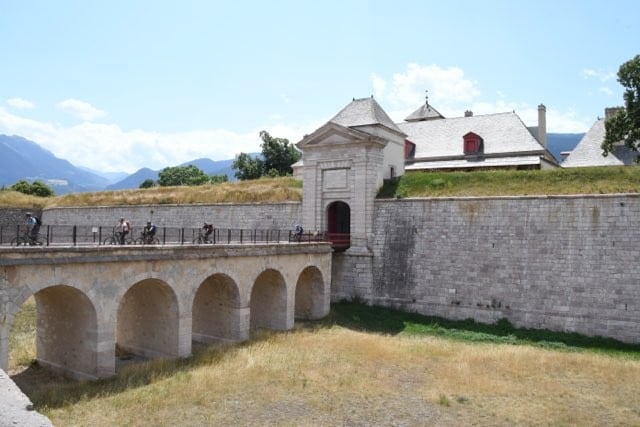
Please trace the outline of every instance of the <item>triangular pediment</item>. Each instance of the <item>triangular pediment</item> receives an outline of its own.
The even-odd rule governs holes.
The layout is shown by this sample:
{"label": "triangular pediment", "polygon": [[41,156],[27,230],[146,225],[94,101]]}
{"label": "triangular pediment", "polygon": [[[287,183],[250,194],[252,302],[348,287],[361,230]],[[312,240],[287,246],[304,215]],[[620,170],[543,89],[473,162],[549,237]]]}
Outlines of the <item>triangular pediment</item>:
{"label": "triangular pediment", "polygon": [[303,150],[307,148],[341,145],[364,143],[369,143],[373,142],[381,145],[385,145],[386,141],[379,137],[368,133],[350,128],[332,122],[328,122],[319,128],[311,134],[305,136],[302,140],[295,144],[299,149]]}

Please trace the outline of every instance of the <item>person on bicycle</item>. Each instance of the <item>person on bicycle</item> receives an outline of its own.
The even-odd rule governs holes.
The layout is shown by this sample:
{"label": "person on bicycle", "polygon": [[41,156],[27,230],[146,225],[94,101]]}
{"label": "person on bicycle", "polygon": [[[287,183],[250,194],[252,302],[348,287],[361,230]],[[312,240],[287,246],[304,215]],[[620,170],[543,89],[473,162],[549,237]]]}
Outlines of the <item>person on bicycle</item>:
{"label": "person on bicycle", "polygon": [[37,219],[29,212],[25,214],[25,234],[29,236],[32,241],[36,241],[38,236],[39,230],[39,225]]}
{"label": "person on bicycle", "polygon": [[303,232],[303,228],[300,224],[296,224],[295,229],[294,236],[296,240],[300,241],[302,237]]}
{"label": "person on bicycle", "polygon": [[155,224],[154,224],[149,221],[147,221],[146,225],[143,230],[142,233],[143,237],[146,242],[150,242],[154,239],[156,232],[157,228]]}
{"label": "person on bicycle", "polygon": [[119,234],[120,242],[120,244],[124,245],[125,243],[125,237],[130,231],[130,224],[129,222],[124,219],[126,218],[121,217],[119,222],[116,226],[116,230]]}
{"label": "person on bicycle", "polygon": [[202,228],[204,235],[204,240],[206,243],[210,241],[210,237],[214,230],[213,224],[209,224],[205,222]]}

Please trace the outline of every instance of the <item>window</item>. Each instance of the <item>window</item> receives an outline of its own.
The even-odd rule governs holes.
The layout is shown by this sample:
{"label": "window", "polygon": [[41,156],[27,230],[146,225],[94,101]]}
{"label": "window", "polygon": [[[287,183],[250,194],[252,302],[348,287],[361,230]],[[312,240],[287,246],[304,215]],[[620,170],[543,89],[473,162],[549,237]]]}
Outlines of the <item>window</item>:
{"label": "window", "polygon": [[483,139],[478,135],[472,132],[469,132],[463,136],[463,150],[464,154],[478,154],[483,153],[484,149],[483,144]]}

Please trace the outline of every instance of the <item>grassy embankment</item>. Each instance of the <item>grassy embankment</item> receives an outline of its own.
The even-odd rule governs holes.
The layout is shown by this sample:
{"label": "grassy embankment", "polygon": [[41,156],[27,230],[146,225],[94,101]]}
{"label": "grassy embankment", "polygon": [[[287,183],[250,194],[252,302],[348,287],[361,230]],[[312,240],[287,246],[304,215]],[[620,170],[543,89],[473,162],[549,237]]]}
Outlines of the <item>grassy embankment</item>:
{"label": "grassy embankment", "polygon": [[[485,196],[588,194],[633,193],[640,191],[640,167],[600,167],[533,171],[497,170],[493,171],[408,173],[393,183],[386,183],[379,193],[380,198]],[[39,198],[5,190],[0,192],[0,206],[8,207],[39,208],[63,206],[76,206],[209,203],[247,203],[297,201],[302,200],[302,182],[289,177],[283,178],[264,178],[258,180],[191,187],[161,187],[145,189],[77,193],[47,198]]]}
{"label": "grassy embankment", "polygon": [[[640,425],[640,346],[624,344],[613,340],[544,331],[515,329],[505,322],[490,326],[467,321],[457,322],[348,303],[333,304],[331,315],[319,322],[298,323],[290,332],[257,331],[247,343],[195,349],[194,356],[182,360],[152,361],[123,368],[114,378],[93,382],[75,383],[49,377],[35,365],[14,377],[27,391],[39,410],[49,416],[55,425],[459,425]],[[35,316],[35,310],[27,307],[19,316]],[[30,323],[16,319],[16,325]]]}
{"label": "grassy embankment", "polygon": [[640,192],[640,167],[627,167],[603,167],[560,169],[537,171],[525,171],[503,170],[468,172],[447,172],[407,173],[396,182],[386,183],[379,193],[379,197],[437,197],[545,195],[635,193]]}

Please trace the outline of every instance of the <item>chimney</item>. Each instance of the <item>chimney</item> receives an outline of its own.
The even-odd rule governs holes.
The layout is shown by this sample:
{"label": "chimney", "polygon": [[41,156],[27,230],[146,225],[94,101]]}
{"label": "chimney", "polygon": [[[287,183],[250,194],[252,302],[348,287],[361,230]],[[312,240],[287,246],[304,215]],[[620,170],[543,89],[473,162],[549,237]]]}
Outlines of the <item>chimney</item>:
{"label": "chimney", "polygon": [[540,104],[538,107],[538,127],[537,138],[539,143],[547,150],[547,139],[546,116],[546,108],[544,104]]}
{"label": "chimney", "polygon": [[624,107],[608,107],[606,108],[605,109],[605,119],[608,120],[619,112],[624,110]]}
{"label": "chimney", "polygon": [[466,110],[464,114],[464,117],[471,117],[473,116],[473,112],[469,110]]}

